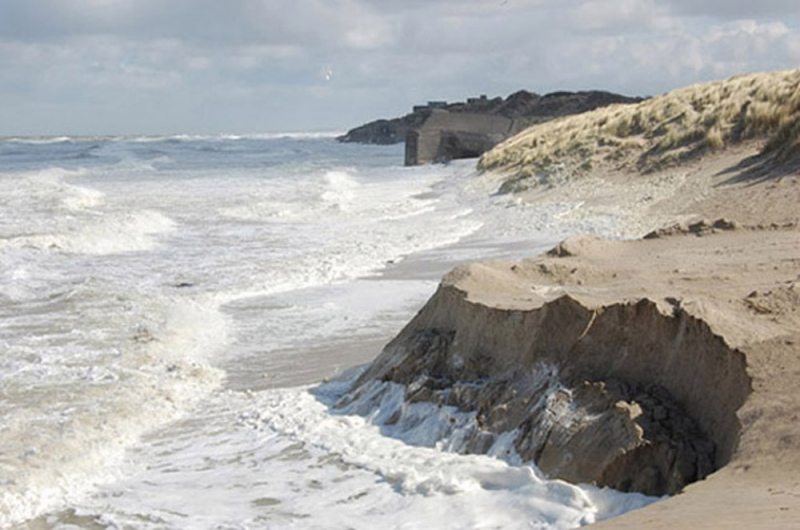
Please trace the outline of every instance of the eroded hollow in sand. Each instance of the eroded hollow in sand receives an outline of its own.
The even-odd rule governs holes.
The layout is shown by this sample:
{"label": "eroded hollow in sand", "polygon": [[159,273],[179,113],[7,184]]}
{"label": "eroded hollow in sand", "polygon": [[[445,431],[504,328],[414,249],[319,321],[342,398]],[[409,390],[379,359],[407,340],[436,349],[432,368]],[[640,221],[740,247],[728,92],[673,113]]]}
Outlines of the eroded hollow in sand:
{"label": "eroded hollow in sand", "polygon": [[673,494],[728,463],[736,449],[741,428],[737,413],[752,389],[743,353],[733,350],[702,321],[680,310],[666,316],[650,299],[590,309],[567,295],[531,310],[505,310],[469,302],[459,290],[444,286],[359,379],[350,397],[355,399],[361,387],[372,380],[405,384],[407,402],[423,401],[458,407],[461,411],[475,412],[476,421],[462,448],[465,452],[486,453],[500,434],[514,432],[514,447],[523,459],[535,462],[547,475],[579,483],[589,483],[653,495]]}

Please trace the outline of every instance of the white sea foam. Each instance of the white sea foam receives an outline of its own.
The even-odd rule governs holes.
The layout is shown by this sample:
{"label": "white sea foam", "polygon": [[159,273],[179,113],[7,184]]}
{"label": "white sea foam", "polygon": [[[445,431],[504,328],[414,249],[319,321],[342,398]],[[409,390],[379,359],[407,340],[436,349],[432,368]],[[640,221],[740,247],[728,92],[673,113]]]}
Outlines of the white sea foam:
{"label": "white sea foam", "polygon": [[[429,190],[430,182],[363,182],[350,172],[344,171],[325,172],[317,182],[305,185],[286,182],[284,187],[275,186],[252,195],[234,205],[220,208],[219,213],[227,217],[247,221],[264,221],[286,223],[319,222],[325,220],[332,229],[331,220],[350,221],[361,220],[371,223],[404,219],[428,214],[442,215],[443,211],[437,211],[438,199],[419,197]],[[453,215],[467,215],[470,210],[462,208]]]}
{"label": "white sea foam", "polygon": [[356,196],[355,190],[360,186],[347,172],[341,171],[332,171],[326,173],[324,177],[328,189],[322,193],[322,199],[327,203],[346,212]]}
{"label": "white sea foam", "polygon": [[52,168],[44,171],[15,175],[0,179],[0,191],[9,203],[9,209],[3,213],[0,231],[0,247],[31,248],[77,253],[96,254],[107,254],[145,250],[152,248],[157,242],[157,236],[174,230],[176,226],[173,220],[158,212],[150,210],[130,211],[116,211],[106,208],[106,195],[99,190],[71,184],[66,181],[85,174],[85,172]]}
{"label": "white sea foam", "polygon": [[[171,439],[157,437],[135,451],[136,458],[149,463],[148,469],[139,468],[130,479],[102,488],[79,512],[85,516],[102,513],[105,521],[120,527],[137,520],[139,528],[206,528],[210,527],[329,528],[530,528],[551,529],[572,528],[649,504],[653,499],[544,479],[533,466],[511,464],[489,456],[463,455],[417,444],[419,438],[433,438],[437,429],[449,429],[454,417],[458,423],[465,417],[452,409],[419,416],[423,421],[409,430],[396,429],[393,437],[386,436],[376,418],[330,411],[329,405],[340,391],[333,383],[326,388],[273,390],[256,394],[224,393],[206,405],[204,417],[182,424]],[[385,401],[402,400],[402,390],[387,388]],[[141,505],[159,516],[156,520],[141,520]],[[204,445],[200,446],[190,432],[203,431]]]}
{"label": "white sea foam", "polygon": [[[226,318],[214,308],[186,301],[172,303],[149,300],[141,310],[148,312],[126,318],[118,313],[106,315],[112,320],[103,322],[104,308],[92,308],[87,301],[76,306],[82,308],[83,318],[74,321],[77,328],[64,336],[55,328],[50,333],[8,345],[2,372],[3,429],[0,438],[3,448],[0,458],[0,482],[4,485],[0,498],[0,526],[6,527],[68,503],[76,502],[100,483],[118,478],[125,449],[147,430],[179,417],[194,403],[220,385],[223,373],[210,367],[205,360],[228,341]],[[115,326],[140,322],[122,335]],[[91,345],[99,339],[110,351],[94,350]]]}
{"label": "white sea foam", "polygon": [[106,142],[118,142],[145,143],[169,141],[181,141],[185,142],[198,141],[222,141],[255,140],[290,139],[303,140],[332,139],[345,134],[346,131],[310,131],[306,132],[278,132],[234,134],[186,134],[164,135],[151,135],[131,136],[127,135],[93,136],[24,136],[0,138],[0,143],[12,143],[32,145],[45,145],[93,141]]}
{"label": "white sea foam", "polygon": [[312,132],[282,132],[260,133],[236,134],[188,134],[166,135],[131,136],[119,136],[107,137],[107,139],[114,141],[136,142],[141,143],[169,141],[182,141],[186,142],[195,141],[222,141],[255,140],[292,139],[301,140],[330,139],[343,135],[345,131],[324,131]]}
{"label": "white sea foam", "polygon": [[1,139],[2,142],[8,142],[21,143],[35,145],[42,145],[62,143],[75,141],[76,139],[80,139],[80,137],[61,136],[43,136],[39,137],[9,137]]}
{"label": "white sea foam", "polygon": [[[83,175],[84,171],[63,169],[57,166],[41,170],[0,175],[0,190],[6,203],[5,215],[24,215],[28,214],[27,210],[40,211],[45,208],[57,208],[61,206],[68,206],[68,201],[74,198],[90,195],[92,191],[69,185],[65,180]],[[12,218],[3,220],[7,222],[15,220]]]}
{"label": "white sea foam", "polygon": [[[265,236],[276,244],[262,260],[272,266],[260,273],[251,266],[248,272],[249,285],[244,289],[231,289],[217,292],[218,299],[225,303],[242,298],[282,293],[370,275],[412,254],[452,244],[472,234],[482,226],[481,222],[470,217],[470,209],[425,195],[440,178],[428,178],[424,175],[406,179],[390,178],[368,180],[350,170],[326,172],[298,184],[292,180],[276,180],[269,189],[260,190],[230,206],[224,206],[224,197],[217,212],[228,219],[253,223],[268,223],[269,231]],[[291,240],[297,247],[275,251]]]}
{"label": "white sea foam", "polygon": [[83,210],[99,206],[103,202],[104,194],[96,190],[74,186],[70,186],[65,189],[72,193],[67,193],[62,200],[65,207],[70,210],[77,211]]}
{"label": "white sea foam", "polygon": [[206,363],[206,357],[226,342],[226,321],[216,307],[190,300],[175,300],[147,289],[137,278],[148,271],[132,269],[108,256],[154,249],[158,236],[176,228],[175,222],[157,211],[120,209],[114,198],[95,188],[72,183],[89,177],[90,171],[56,168],[0,175],[0,187],[7,205],[0,213],[0,343],[3,347],[3,360],[0,366],[0,448],[0,524],[3,528],[79,499],[97,483],[115,478],[126,447],[149,429],[178,417],[200,398],[219,386],[223,374]]}
{"label": "white sea foam", "polygon": [[[67,138],[2,144],[10,158],[0,178],[0,345],[5,349],[0,364],[0,481],[3,493],[0,525],[41,515],[35,525],[57,528],[101,526],[143,528],[337,527],[426,526],[432,521],[456,528],[520,527],[541,517],[543,527],[566,527],[625,506],[613,495],[603,508],[597,494],[540,481],[533,470],[488,457],[459,456],[440,443],[447,411],[419,410],[417,437],[431,447],[411,446],[412,429],[388,438],[384,427],[357,415],[331,414],[323,395],[302,389],[271,390],[273,385],[343,370],[357,357],[348,349],[394,335],[436,286],[434,276],[402,264],[404,259],[438,270],[456,261],[492,256],[516,257],[542,244],[542,234],[530,235],[531,227],[556,227],[561,206],[540,211],[463,186],[471,171],[465,164],[420,168],[399,168],[400,148],[338,145],[326,139],[248,136],[240,138]],[[359,362],[378,352],[360,351]],[[511,446],[495,446],[499,456]],[[450,447],[458,447],[455,430]]]}
{"label": "white sea foam", "polygon": [[29,247],[74,253],[102,255],[146,250],[151,249],[157,244],[157,236],[175,230],[175,222],[158,212],[150,211],[136,212],[93,216],[78,223],[67,223],[62,232],[58,233],[15,238],[6,242],[17,247]]}

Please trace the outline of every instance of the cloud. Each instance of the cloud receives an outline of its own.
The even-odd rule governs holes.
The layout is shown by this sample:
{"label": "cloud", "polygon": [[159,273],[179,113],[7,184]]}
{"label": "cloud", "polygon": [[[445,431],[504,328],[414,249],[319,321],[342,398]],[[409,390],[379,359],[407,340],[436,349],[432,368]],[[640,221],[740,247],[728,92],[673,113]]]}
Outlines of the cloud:
{"label": "cloud", "polygon": [[594,79],[597,87],[613,87],[624,92],[653,95],[693,83],[728,77],[745,72],[785,69],[797,65],[797,44],[800,33],[779,22],[760,23],[753,21],[735,21],[705,27],[700,31],[688,24],[660,34],[630,34],[619,36],[588,35],[575,41],[559,53],[556,63],[571,65],[568,73],[562,73],[563,82],[572,84],[578,79],[589,80]]}
{"label": "cloud", "polygon": [[590,0],[579,4],[570,11],[570,16],[579,30],[600,31],[611,33],[653,31],[668,31],[673,29],[677,23],[670,13],[669,9],[662,6],[658,6],[654,0],[618,0],[611,9],[607,0]]}
{"label": "cloud", "polygon": [[672,7],[675,13],[680,15],[705,16],[717,19],[729,20],[747,18],[770,18],[800,15],[800,4],[795,0],[761,0],[757,1],[749,0],[668,0],[664,3]]}
{"label": "cloud", "polygon": [[759,23],[749,20],[730,23],[713,28],[704,39],[707,61],[714,72],[727,73],[747,69],[756,63],[764,70],[785,68],[787,64],[792,64],[792,49],[793,43],[800,33],[791,30],[781,22]]}
{"label": "cloud", "polygon": [[35,117],[36,127],[53,133],[80,109],[104,108],[86,126],[100,127],[107,112],[105,130],[163,127],[172,119],[170,130],[271,130],[350,126],[372,118],[395,115],[426,99],[458,99],[481,93],[506,95],[521,88],[542,92],[561,89],[603,88],[633,94],[653,94],[692,83],[748,71],[790,68],[800,63],[800,3],[792,1],[684,0],[338,0],[3,0],[0,4],[0,98],[14,103],[0,107],[0,134],[10,133]]}

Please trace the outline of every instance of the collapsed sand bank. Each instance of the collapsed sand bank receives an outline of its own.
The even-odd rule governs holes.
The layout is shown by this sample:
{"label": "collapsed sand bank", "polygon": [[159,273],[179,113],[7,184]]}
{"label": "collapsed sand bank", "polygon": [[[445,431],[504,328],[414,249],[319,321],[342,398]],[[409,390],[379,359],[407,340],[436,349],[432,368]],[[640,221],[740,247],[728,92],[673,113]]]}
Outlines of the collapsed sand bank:
{"label": "collapsed sand bank", "polygon": [[[751,476],[767,473],[769,486],[785,490],[800,468],[800,399],[793,390],[800,373],[800,232],[794,230],[739,230],[698,236],[691,233],[633,242],[609,242],[584,236],[561,245],[558,254],[521,262],[477,264],[457,269],[446,277],[438,293],[363,376],[410,384],[423,374],[437,381],[503,381],[507,389],[512,378],[542,361],[560,367],[563,381],[620,381],[628,385],[666,388],[716,446],[714,467],[725,470],[689,488],[690,492],[713,488],[723,497],[729,488],[746,488]],[[598,459],[597,440],[572,430],[559,447],[542,447],[539,460],[545,471],[570,479],[586,479],[586,465]],[[484,407],[488,432],[517,428],[524,422],[511,420],[516,402],[506,394],[503,399],[474,400],[476,407]],[[652,460],[638,459],[643,468],[612,469],[627,465],[624,459],[599,471],[616,476],[616,480],[635,480],[646,471]],[[419,334],[435,330],[440,336],[449,335],[449,347],[415,349]],[[736,510],[750,514],[750,504],[728,507],[725,514],[702,513],[713,525]],[[615,525],[631,518],[637,528],[650,509],[606,524]],[[667,503],[692,505],[695,496],[682,494]],[[773,515],[786,522],[796,515],[777,510]],[[800,499],[791,497],[790,508],[800,510]],[[617,487],[621,482],[599,481]]]}
{"label": "collapsed sand bank", "polygon": [[[538,420],[547,440],[536,445],[517,440],[516,448],[552,475],[639,491],[683,492],[669,500],[600,524],[609,528],[713,528],[730,527],[787,528],[796,522],[800,507],[800,403],[794,388],[800,379],[800,212],[800,175],[788,168],[770,173],[750,171],[748,161],[760,148],[744,145],[646,178],[635,172],[598,170],[588,177],[524,195],[530,206],[568,198],[581,204],[569,216],[614,212],[641,234],[661,226],[649,239],[621,242],[582,236],[565,242],[547,256],[515,263],[487,263],[458,268],[445,278],[437,294],[362,377],[402,382],[417,393],[410,398],[476,408],[488,433],[518,428],[522,433]],[[558,404],[536,408],[502,390],[532,388],[519,374],[539,363],[555,367],[568,396],[565,407],[588,412],[556,430],[541,418],[558,412]],[[654,419],[671,426],[677,416],[690,418],[701,434],[686,435],[695,428],[653,430]],[[472,383],[495,381],[493,388],[481,394],[462,390]],[[616,425],[608,450],[597,452],[609,425]],[[712,469],[707,469],[702,449],[706,441],[713,443]],[[420,336],[437,333],[434,347],[420,347]],[[471,448],[479,453],[488,443],[477,435]],[[715,224],[696,220],[714,216],[732,220]],[[665,389],[666,399],[650,399]],[[607,415],[593,427],[589,419]],[[668,228],[672,222],[683,222],[683,227]]]}

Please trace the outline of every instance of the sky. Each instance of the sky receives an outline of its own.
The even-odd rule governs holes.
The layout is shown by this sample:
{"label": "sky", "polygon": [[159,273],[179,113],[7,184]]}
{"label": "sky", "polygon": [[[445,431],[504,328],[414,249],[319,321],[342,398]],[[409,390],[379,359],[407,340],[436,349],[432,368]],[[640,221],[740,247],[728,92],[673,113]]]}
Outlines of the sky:
{"label": "sky", "polygon": [[239,134],[304,131],[342,131],[374,119],[404,115],[415,104],[433,100],[461,101],[481,94],[506,96],[522,88],[542,94],[550,91],[600,89],[638,96],[656,95],[683,86],[749,72],[800,68],[800,0],[0,0],[0,136],[128,134]]}

